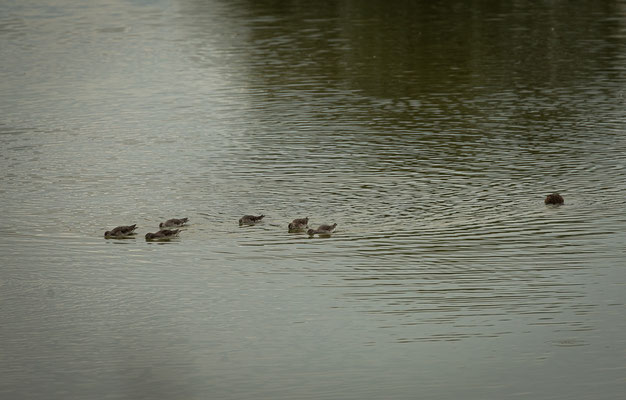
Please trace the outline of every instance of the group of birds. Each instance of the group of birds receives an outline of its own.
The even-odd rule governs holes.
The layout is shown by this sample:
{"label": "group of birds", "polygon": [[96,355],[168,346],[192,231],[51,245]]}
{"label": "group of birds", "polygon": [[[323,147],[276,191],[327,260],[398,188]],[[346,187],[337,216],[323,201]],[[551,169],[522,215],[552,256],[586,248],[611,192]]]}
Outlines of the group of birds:
{"label": "group of birds", "polygon": [[[321,236],[330,236],[338,225],[335,223],[331,225],[323,224],[314,229],[308,227],[309,217],[304,218],[297,218],[288,224],[288,229],[289,233],[306,232],[310,236],[318,235]],[[188,222],[188,218],[180,218],[182,219],[173,218],[159,224],[160,231],[145,234],[145,239],[149,241],[156,240],[168,240],[178,235],[181,229],[167,229],[165,228],[180,227]],[[135,234],[136,224],[127,226],[119,226],[111,230],[104,233],[104,238],[123,238],[131,236]],[[253,216],[255,215],[245,215],[239,219],[239,225],[253,225],[262,220],[266,215]],[[560,205],[564,204],[564,199],[559,193],[553,193],[546,196],[544,203],[547,205]]]}
{"label": "group of birds", "polygon": [[[178,235],[181,229],[164,229],[162,228],[180,227],[188,222],[188,218],[176,219],[178,218],[173,218],[159,224],[160,231],[152,233],[148,233],[144,236],[146,240],[159,240],[170,239]],[[117,238],[117,239],[129,237],[135,234],[136,224],[126,226],[119,226],[111,230],[104,233],[104,237],[108,239],[111,238]]]}
{"label": "group of birds", "polygon": [[[306,231],[309,236],[313,236],[316,234],[321,235],[319,236],[330,235],[334,231],[337,225],[336,223],[329,225],[325,224],[321,225],[316,229],[307,229],[308,227],[309,218],[307,217],[305,218],[299,218],[295,219],[290,223],[288,225],[288,231],[291,233],[303,232]],[[253,215],[246,215],[239,219],[239,225],[252,225],[260,221],[264,218],[264,215],[255,216]]]}
{"label": "group of birds", "polygon": [[[188,218],[177,219],[173,218],[159,224],[160,231],[152,233],[148,233],[144,236],[147,241],[164,240],[168,240],[178,235],[181,229],[164,229],[162,228],[180,227],[184,225],[188,222]],[[326,225],[321,225],[316,229],[307,229],[309,217],[295,219],[287,225],[289,232],[293,233],[306,231],[311,236],[317,235],[322,236],[329,236],[335,229],[338,224]],[[103,234],[106,239],[121,239],[130,237],[135,235],[136,224],[126,226],[119,226]],[[262,220],[265,216],[244,215],[239,221],[239,225],[253,225]]]}

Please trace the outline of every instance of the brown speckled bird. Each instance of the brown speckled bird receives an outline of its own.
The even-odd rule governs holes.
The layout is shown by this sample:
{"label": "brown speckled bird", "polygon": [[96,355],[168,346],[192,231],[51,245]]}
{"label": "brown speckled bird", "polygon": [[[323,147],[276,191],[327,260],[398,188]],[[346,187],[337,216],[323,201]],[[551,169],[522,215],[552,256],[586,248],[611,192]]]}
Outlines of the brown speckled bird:
{"label": "brown speckled bird", "polygon": [[545,199],[545,204],[550,204],[559,205],[564,204],[564,200],[562,196],[557,193],[554,193],[547,195]]}
{"label": "brown speckled bird", "polygon": [[184,218],[180,219],[173,218],[159,224],[160,229],[161,228],[172,227],[179,227],[183,225],[188,222],[188,218]]}
{"label": "brown speckled bird", "polygon": [[264,215],[257,216],[249,215],[244,215],[243,217],[239,219],[239,225],[249,224],[254,224],[257,222],[261,221],[264,217]]}
{"label": "brown speckled bird", "polygon": [[119,226],[111,230],[104,233],[104,237],[107,238],[119,238],[128,236],[134,234],[134,230],[136,229],[136,224],[132,224],[134,225],[126,226]]}
{"label": "brown speckled bird", "polygon": [[165,229],[163,230],[159,230],[158,232],[154,233],[148,233],[145,235],[145,239],[148,240],[154,240],[169,239],[175,236],[179,233],[180,229],[172,230]]}
{"label": "brown speckled bird", "polygon": [[321,225],[316,229],[310,229],[306,232],[311,236],[312,236],[316,234],[323,235],[330,235],[335,229],[337,225],[336,223],[332,225]]}
{"label": "brown speckled bird", "polygon": [[298,232],[303,231],[308,227],[308,223],[309,219],[308,217],[304,218],[295,219],[290,223],[288,225],[288,230],[291,232]]}

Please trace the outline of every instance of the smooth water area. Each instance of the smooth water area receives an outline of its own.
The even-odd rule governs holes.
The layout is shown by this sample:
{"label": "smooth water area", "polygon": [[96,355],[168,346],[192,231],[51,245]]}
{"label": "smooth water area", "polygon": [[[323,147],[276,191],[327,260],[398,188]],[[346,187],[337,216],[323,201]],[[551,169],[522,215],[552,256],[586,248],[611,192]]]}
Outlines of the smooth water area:
{"label": "smooth water area", "polygon": [[[46,0],[0,2],[0,399],[617,399],[626,391],[626,98],[626,1],[537,2],[325,1],[110,1]],[[191,219],[178,238],[165,242],[146,242],[142,236],[173,216]],[[309,216],[311,226],[336,222],[337,232],[325,239],[286,231],[290,220]],[[126,240],[104,240],[104,230],[136,223],[138,235]],[[237,222],[243,214],[266,214],[262,224],[240,227]],[[565,199],[564,206],[545,206],[543,197],[557,190]]]}

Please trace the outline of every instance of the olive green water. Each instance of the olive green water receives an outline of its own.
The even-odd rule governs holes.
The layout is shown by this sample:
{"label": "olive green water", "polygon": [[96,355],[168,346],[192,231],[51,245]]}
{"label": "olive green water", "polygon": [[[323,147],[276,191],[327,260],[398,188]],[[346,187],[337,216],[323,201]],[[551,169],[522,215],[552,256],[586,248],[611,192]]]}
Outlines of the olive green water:
{"label": "olive green water", "polygon": [[[223,1],[46,1],[2,1],[0,16],[0,399],[617,399],[626,391],[626,253],[626,1],[539,2]],[[171,217],[189,217],[191,223],[170,243],[146,243],[143,236]],[[313,225],[337,222],[337,231],[328,239],[287,233],[287,222],[307,215]],[[105,229],[136,222],[139,235],[129,240],[104,240]],[[239,228],[237,219],[252,213],[266,215],[263,224]],[[545,207],[543,197],[556,190],[566,198],[563,207]]]}

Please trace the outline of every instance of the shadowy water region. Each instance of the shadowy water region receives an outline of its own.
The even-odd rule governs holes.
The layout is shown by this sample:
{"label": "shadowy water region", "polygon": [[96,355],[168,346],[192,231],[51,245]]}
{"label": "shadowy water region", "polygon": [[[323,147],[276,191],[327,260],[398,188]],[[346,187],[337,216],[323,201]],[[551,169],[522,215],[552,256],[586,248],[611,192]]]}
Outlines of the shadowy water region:
{"label": "shadowy water region", "polygon": [[[624,392],[624,260],[626,237],[626,1],[572,2],[350,1],[341,2],[181,0],[85,2],[64,0],[6,2],[0,5],[0,191],[3,221],[0,225],[0,398],[223,399],[509,399],[615,399]],[[176,239],[149,243],[143,237],[169,218],[190,218]],[[337,223],[337,230],[328,238],[288,232],[288,222],[309,216],[309,227]],[[137,223],[137,235],[123,240],[102,238],[105,230]],[[566,199],[563,206],[545,206],[544,196],[557,191]],[[266,215],[260,224],[239,226],[238,219],[247,214]]]}

